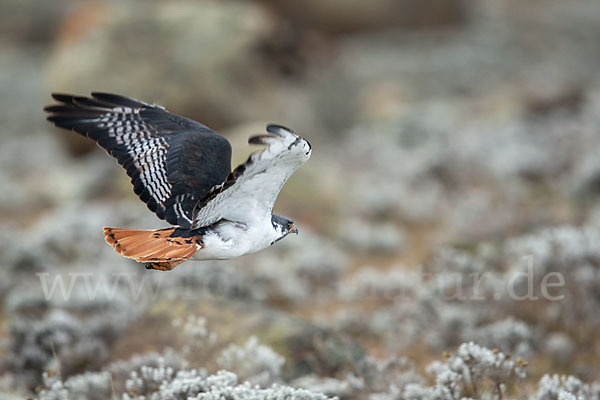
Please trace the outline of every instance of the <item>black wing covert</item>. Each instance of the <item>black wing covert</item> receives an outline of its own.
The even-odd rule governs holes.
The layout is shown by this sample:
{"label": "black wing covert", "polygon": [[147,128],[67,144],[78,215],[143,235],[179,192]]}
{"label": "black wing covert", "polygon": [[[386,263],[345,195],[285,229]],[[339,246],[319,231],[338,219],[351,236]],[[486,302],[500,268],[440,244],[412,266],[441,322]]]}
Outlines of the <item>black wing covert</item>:
{"label": "black wing covert", "polygon": [[44,110],[52,114],[46,118],[60,128],[69,129],[92,139],[117,160],[131,178],[135,193],[160,218],[186,229],[191,228],[194,207],[213,187],[222,183],[231,171],[231,145],[225,138],[198,122],[170,113],[160,106],[152,105],[127,97],[111,94],[94,92],[88,97],[59,94],[51,94],[60,104],[47,106]]}

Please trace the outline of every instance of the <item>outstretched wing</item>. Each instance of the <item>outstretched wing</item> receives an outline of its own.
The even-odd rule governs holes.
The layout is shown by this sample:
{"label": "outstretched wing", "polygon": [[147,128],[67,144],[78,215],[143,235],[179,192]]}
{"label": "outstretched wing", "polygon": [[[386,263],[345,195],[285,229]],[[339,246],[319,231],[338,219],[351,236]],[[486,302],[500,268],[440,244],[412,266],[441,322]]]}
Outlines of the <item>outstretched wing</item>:
{"label": "outstretched wing", "polygon": [[198,122],[170,113],[160,106],[152,105],[127,97],[104,93],[92,93],[91,98],[55,93],[51,96],[60,103],[44,108],[51,114],[47,119],[59,127],[73,130],[92,139],[117,160],[131,178],[135,193],[160,218],[172,224],[187,228],[191,227],[194,208],[198,201],[206,197],[212,188],[225,180],[231,171],[231,146],[225,138]]}
{"label": "outstretched wing", "polygon": [[270,218],[274,203],[283,185],[294,172],[309,159],[311,152],[311,146],[307,140],[297,135],[289,129],[278,125],[270,124],[266,129],[270,135],[253,136],[249,140],[250,144],[267,145],[264,150],[252,153],[246,162],[235,169],[222,184],[215,186],[203,200],[199,202],[194,213],[193,228],[207,226],[222,219],[238,222],[248,225],[264,218]]}

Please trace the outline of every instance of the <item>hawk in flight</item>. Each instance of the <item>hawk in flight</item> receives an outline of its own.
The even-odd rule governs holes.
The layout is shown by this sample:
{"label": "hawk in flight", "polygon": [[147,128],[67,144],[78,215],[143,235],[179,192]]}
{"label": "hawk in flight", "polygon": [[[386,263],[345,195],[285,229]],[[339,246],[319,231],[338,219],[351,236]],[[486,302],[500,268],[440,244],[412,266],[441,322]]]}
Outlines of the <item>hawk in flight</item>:
{"label": "hawk in flight", "polygon": [[156,230],[134,230],[104,227],[105,240],[121,255],[145,263],[148,269],[169,270],[187,260],[229,259],[264,249],[292,233],[298,233],[297,228],[291,219],[272,214],[273,205],[284,183],[311,156],[311,147],[308,141],[283,126],[272,124],[266,126],[267,133],[249,138],[250,144],[267,146],[262,150],[252,153],[246,162],[231,170],[231,146],[227,139],[200,123],[171,113],[162,107],[119,95],[95,92],[89,97],[60,94],[51,94],[58,103],[43,109],[50,114],[47,119],[58,127],[72,130],[93,140],[117,161],[124,168],[131,179],[135,193],[158,217],[167,221],[173,227]]}

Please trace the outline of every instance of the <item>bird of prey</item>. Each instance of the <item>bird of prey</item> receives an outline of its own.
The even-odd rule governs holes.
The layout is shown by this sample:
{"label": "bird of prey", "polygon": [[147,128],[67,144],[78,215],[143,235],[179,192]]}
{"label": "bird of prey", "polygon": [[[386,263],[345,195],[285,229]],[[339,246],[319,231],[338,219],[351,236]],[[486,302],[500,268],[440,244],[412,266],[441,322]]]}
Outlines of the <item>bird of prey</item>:
{"label": "bird of prey", "polygon": [[267,146],[251,155],[246,162],[231,171],[231,146],[227,139],[200,123],[171,113],[161,106],[148,104],[129,97],[106,93],[93,92],[90,97],[54,93],[51,97],[59,103],[48,106],[43,110],[51,114],[46,118],[58,127],[72,130],[93,140],[117,161],[124,168],[131,179],[135,193],[159,218],[167,221],[172,227],[155,230],[135,230],[104,227],[105,239],[119,254],[146,264],[147,269],[170,270],[187,260],[229,259],[264,249],[292,233],[298,233],[296,225],[288,218],[272,214],[273,205],[283,185],[294,172],[309,159],[312,150],[309,142],[286,127],[269,123],[266,128],[267,133],[249,138],[249,144]]}

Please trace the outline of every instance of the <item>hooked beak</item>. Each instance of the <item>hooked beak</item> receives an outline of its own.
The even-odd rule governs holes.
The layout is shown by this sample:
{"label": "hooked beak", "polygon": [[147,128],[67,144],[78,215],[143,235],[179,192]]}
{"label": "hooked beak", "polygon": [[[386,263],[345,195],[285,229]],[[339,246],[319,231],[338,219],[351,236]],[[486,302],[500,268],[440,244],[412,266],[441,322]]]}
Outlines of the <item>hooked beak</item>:
{"label": "hooked beak", "polygon": [[293,233],[298,234],[298,229],[296,225],[295,224],[291,224],[293,225],[288,229],[288,234]]}

